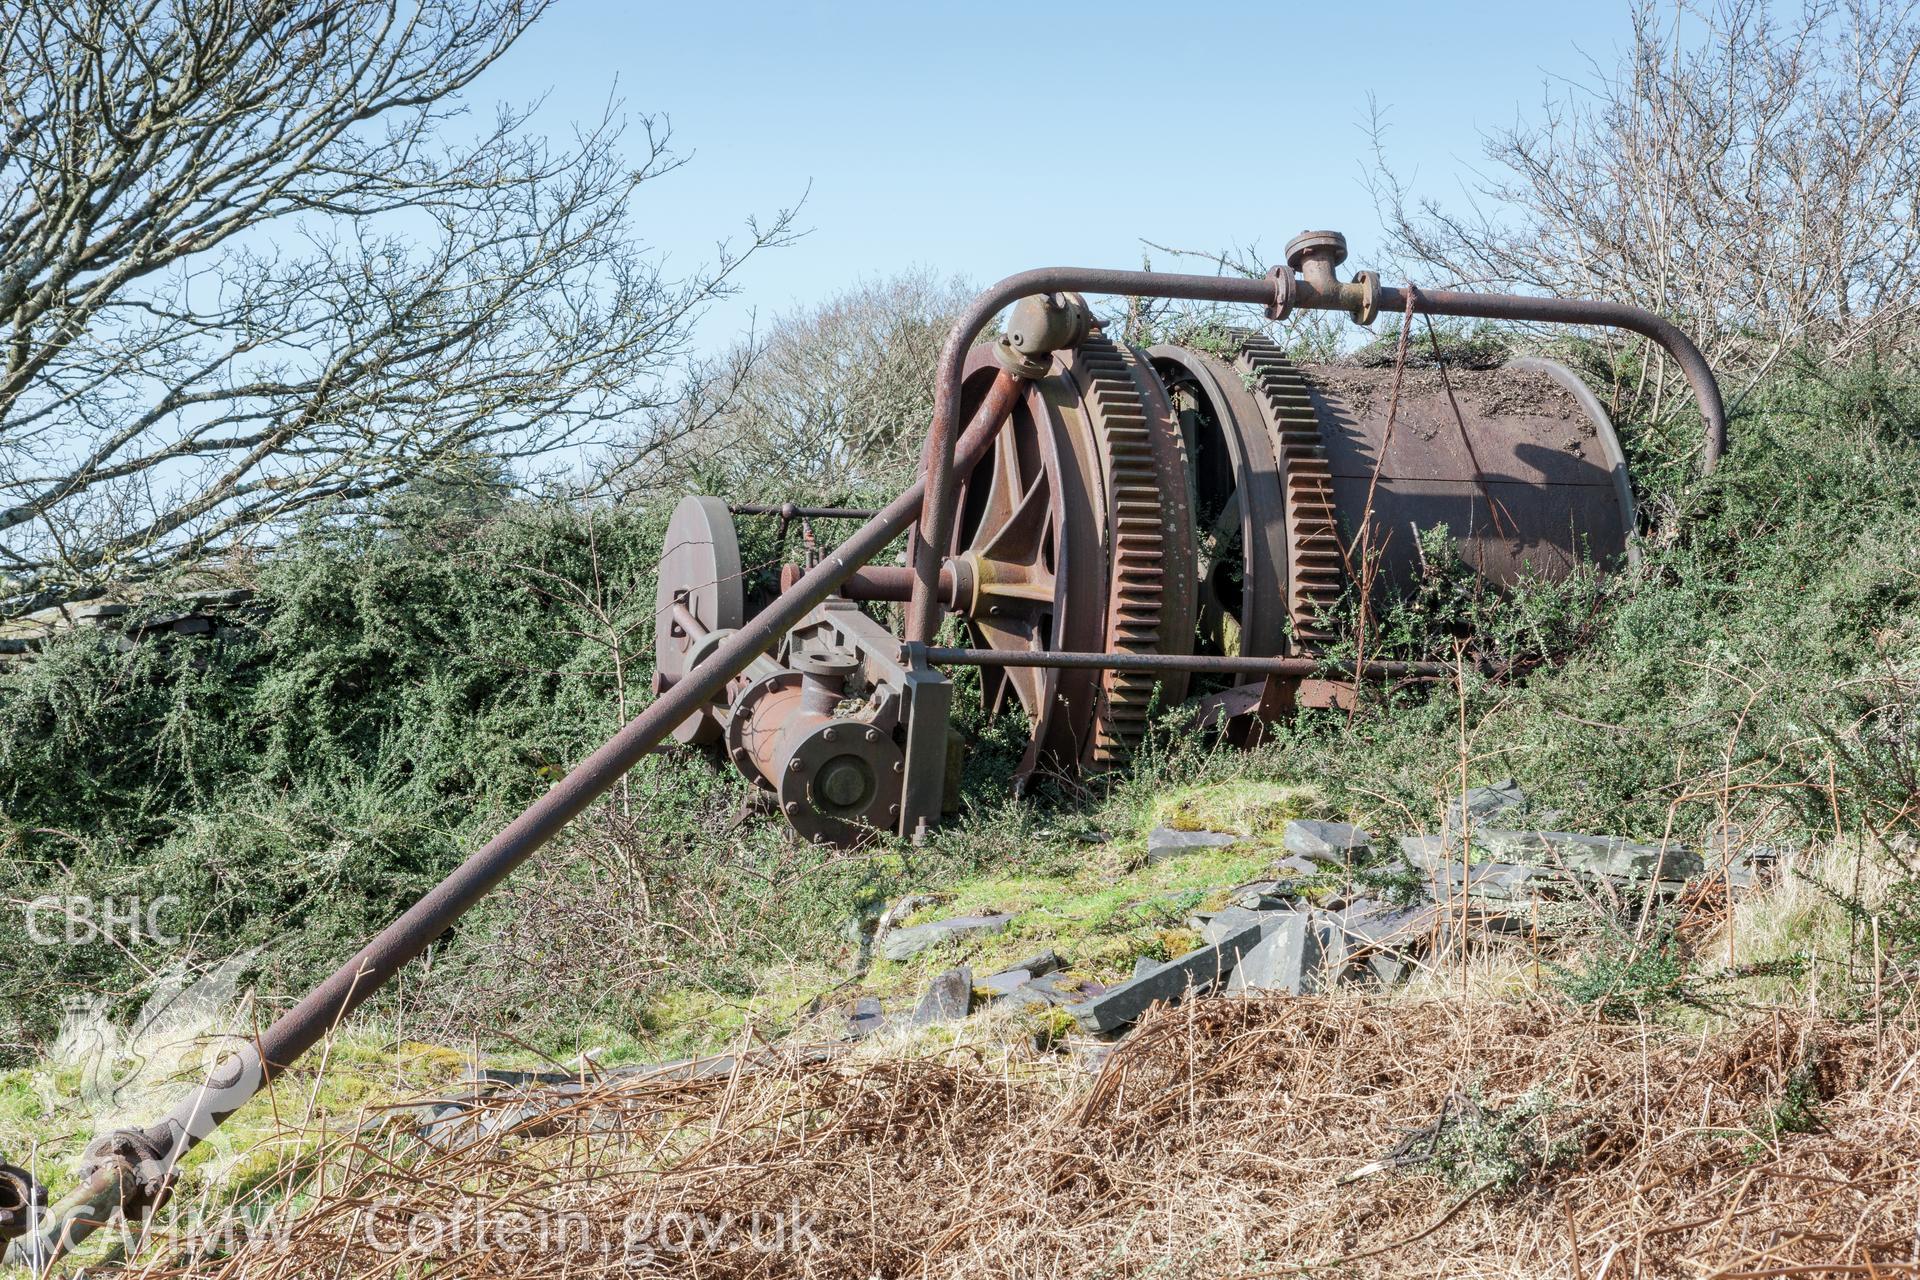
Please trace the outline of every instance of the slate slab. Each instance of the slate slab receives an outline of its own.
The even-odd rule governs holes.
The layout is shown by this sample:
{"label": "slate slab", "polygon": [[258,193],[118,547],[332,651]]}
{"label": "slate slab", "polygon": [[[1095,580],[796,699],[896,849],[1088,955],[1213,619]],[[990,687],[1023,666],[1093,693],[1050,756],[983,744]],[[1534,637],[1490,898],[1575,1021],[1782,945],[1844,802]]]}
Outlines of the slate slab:
{"label": "slate slab", "polygon": [[1410,867],[1421,870],[1432,871],[1452,860],[1444,837],[1433,835],[1412,835],[1397,838],[1397,846],[1403,858]]}
{"label": "slate slab", "polygon": [[1011,1008],[1022,1009],[1080,1004],[1102,993],[1106,989],[1096,981],[1059,972],[1034,977],[1006,996],[1003,1002]]}
{"label": "slate slab", "polygon": [[1283,991],[1296,996],[1316,988],[1315,977],[1322,964],[1321,932],[1309,912],[1286,912],[1273,929],[1264,932],[1257,944],[1242,957],[1229,976],[1227,990],[1231,993]]}
{"label": "slate slab", "polygon": [[1512,778],[1490,786],[1473,788],[1450,801],[1446,813],[1445,826],[1448,831],[1459,832],[1463,826],[1463,812],[1473,828],[1502,815],[1512,817],[1524,812],[1529,802],[1527,795]]}
{"label": "slate slab", "polygon": [[1307,819],[1288,821],[1283,833],[1283,844],[1289,853],[1314,861],[1334,865],[1347,865],[1371,847],[1372,838],[1366,831],[1351,824]]}
{"label": "slate slab", "polygon": [[1240,958],[1258,945],[1262,930],[1259,925],[1249,925],[1216,945],[1199,948],[1107,990],[1074,1010],[1076,1019],[1085,1030],[1096,1032],[1113,1031],[1134,1021],[1154,1003],[1178,1001],[1189,990],[1206,989],[1232,970]]}
{"label": "slate slab", "polygon": [[996,997],[1010,994],[1028,982],[1033,976],[1029,970],[1017,968],[999,972],[982,979],[978,982],[978,989],[987,992]]}
{"label": "slate slab", "polygon": [[1011,968],[1026,970],[1032,977],[1038,977],[1067,968],[1065,961],[1050,948],[1020,962]]}
{"label": "slate slab", "polygon": [[911,1017],[911,1026],[920,1027],[964,1019],[970,1013],[973,991],[973,980],[970,967],[963,965],[943,972],[932,981]]}
{"label": "slate slab", "polygon": [[1148,836],[1147,861],[1151,864],[1202,849],[1227,847],[1241,842],[1243,838],[1235,834],[1204,831],[1185,831],[1161,827],[1153,830]]}
{"label": "slate slab", "polygon": [[961,916],[893,930],[887,933],[881,943],[881,949],[887,960],[906,961],[932,947],[973,937],[998,933],[1004,930],[1012,917],[1004,912],[999,914]]}
{"label": "slate slab", "polygon": [[1679,880],[1702,873],[1704,863],[1697,853],[1675,842],[1663,845],[1641,844],[1618,837],[1561,832],[1484,829],[1471,834],[1472,843],[1500,861],[1550,867],[1561,866],[1590,874],[1627,878],[1653,878]]}
{"label": "slate slab", "polygon": [[1294,900],[1306,886],[1298,877],[1257,881],[1233,887],[1230,893],[1230,905],[1257,911],[1290,909]]}
{"label": "slate slab", "polygon": [[849,1033],[853,1038],[862,1039],[884,1028],[886,1021],[882,1004],[876,997],[862,997],[857,999],[849,1017]]}
{"label": "slate slab", "polygon": [[1364,908],[1356,904],[1355,908],[1344,914],[1341,921],[1344,928],[1357,939],[1368,944],[1404,946],[1423,943],[1430,934],[1438,916],[1437,908],[1429,906],[1397,907],[1380,904],[1370,904]]}
{"label": "slate slab", "polygon": [[1296,913],[1289,907],[1277,910],[1259,910],[1230,905],[1213,916],[1201,930],[1201,936],[1208,945],[1218,945],[1249,925],[1260,927],[1264,935],[1281,926],[1285,919]]}

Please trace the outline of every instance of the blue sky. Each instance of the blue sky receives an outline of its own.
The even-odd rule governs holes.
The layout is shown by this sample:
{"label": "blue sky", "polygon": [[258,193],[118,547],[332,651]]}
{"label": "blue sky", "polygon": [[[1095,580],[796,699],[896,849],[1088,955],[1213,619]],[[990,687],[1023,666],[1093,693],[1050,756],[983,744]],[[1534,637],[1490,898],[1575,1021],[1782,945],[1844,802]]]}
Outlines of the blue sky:
{"label": "blue sky", "polygon": [[631,113],[664,113],[692,164],[656,185],[640,207],[639,231],[680,263],[702,260],[752,212],[768,213],[807,192],[804,241],[749,266],[743,298],[709,317],[701,345],[720,347],[747,324],[751,307],[765,315],[824,298],[856,280],[919,266],[987,282],[1030,265],[1138,265],[1143,239],[1204,249],[1258,240],[1270,258],[1307,225],[1346,231],[1357,267],[1377,259],[1379,224],[1360,180],[1370,91],[1387,111],[1390,156],[1421,192],[1451,197],[1478,161],[1479,131],[1536,113],[1548,77],[1585,75],[1589,56],[1609,66],[1628,37],[1626,0],[1548,3],[1306,4],[909,4],[615,3],[563,0],[479,87],[478,97],[516,101],[551,93],[539,124],[556,135],[618,93]]}

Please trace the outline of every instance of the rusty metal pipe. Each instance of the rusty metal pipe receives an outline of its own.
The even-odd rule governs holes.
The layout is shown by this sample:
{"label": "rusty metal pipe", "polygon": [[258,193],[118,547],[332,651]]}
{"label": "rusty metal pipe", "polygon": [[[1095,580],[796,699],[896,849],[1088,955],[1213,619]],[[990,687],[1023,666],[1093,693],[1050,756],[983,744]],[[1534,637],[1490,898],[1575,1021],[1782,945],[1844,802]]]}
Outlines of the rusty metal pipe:
{"label": "rusty metal pipe", "polygon": [[[1726,414],[1717,382],[1701,351],[1676,326],[1656,314],[1629,304],[1520,295],[1415,289],[1415,311],[1452,316],[1616,328],[1634,332],[1653,341],[1675,359],[1693,391],[1705,425],[1701,466],[1702,474],[1711,474],[1724,452],[1727,440]],[[1407,290],[1382,286],[1378,291],[1378,304],[1383,314],[1405,308]]]}
{"label": "rusty metal pipe", "polygon": [[1436,662],[1368,661],[1363,665],[1301,657],[1242,657],[1172,654],[1002,650],[924,646],[920,647],[925,660],[934,665],[986,667],[1023,667],[1136,671],[1152,673],[1192,673],[1264,676],[1308,676],[1333,674],[1355,679],[1363,675],[1438,677],[1454,674],[1454,666]]}
{"label": "rusty metal pipe", "polygon": [[850,519],[869,520],[881,513],[874,510],[838,507],[810,507],[786,503],[777,506],[758,504],[731,504],[728,509],[735,515],[756,516],[776,516],[789,521],[805,519]]}
{"label": "rusty metal pipe", "polygon": [[[682,721],[708,703],[720,689],[826,597],[850,573],[911,527],[922,506],[924,476],[807,573],[792,591],[779,598],[608,740],[261,1034],[258,1041],[225,1060],[212,1074],[217,1082],[245,1079],[249,1069],[258,1083],[244,1098],[219,1088],[194,1090],[164,1117],[174,1136],[176,1160],[350,1015],[515,869],[602,795]],[[957,450],[964,465],[973,466],[983,457],[1020,395],[1025,380],[1004,372],[996,378]],[[71,1223],[67,1247],[79,1243],[101,1224],[83,1219]]]}
{"label": "rusty metal pipe", "polygon": [[[953,438],[958,428],[959,392],[966,354],[987,323],[1010,303],[1025,296],[1068,291],[1239,303],[1282,311],[1288,306],[1351,311],[1358,305],[1353,286],[1318,287],[1313,281],[1294,279],[1290,271],[1257,279],[1146,272],[1135,270],[1052,267],[1010,275],[977,296],[954,325],[943,346],[937,373],[932,428],[923,451],[924,501],[912,554],[914,588],[908,613],[906,639],[928,643],[938,628],[937,575],[953,523]],[[1646,310],[1624,304],[1492,294],[1418,290],[1415,304],[1427,314],[1618,327],[1649,337],[1674,357],[1688,377],[1706,425],[1702,471],[1711,472],[1725,447],[1725,409],[1710,370],[1695,345],[1673,325]],[[1375,297],[1382,311],[1405,306],[1405,290],[1382,288]]]}
{"label": "rusty metal pipe", "polygon": [[709,628],[696,617],[686,606],[685,601],[676,599],[673,605],[671,616],[674,624],[696,639],[703,637],[709,633]]}
{"label": "rusty metal pipe", "polygon": [[[914,580],[912,569],[907,566],[870,566],[854,571],[840,587],[840,594],[849,599],[866,602],[907,602],[911,599]],[[939,599],[946,608],[954,607],[954,574],[951,566],[942,564],[938,577]]]}
{"label": "rusty metal pipe", "polygon": [[122,1203],[124,1170],[111,1166],[96,1171],[52,1205],[39,1209],[31,1233],[14,1240],[0,1255],[0,1264],[30,1268],[31,1273],[39,1276],[97,1230],[106,1225]]}

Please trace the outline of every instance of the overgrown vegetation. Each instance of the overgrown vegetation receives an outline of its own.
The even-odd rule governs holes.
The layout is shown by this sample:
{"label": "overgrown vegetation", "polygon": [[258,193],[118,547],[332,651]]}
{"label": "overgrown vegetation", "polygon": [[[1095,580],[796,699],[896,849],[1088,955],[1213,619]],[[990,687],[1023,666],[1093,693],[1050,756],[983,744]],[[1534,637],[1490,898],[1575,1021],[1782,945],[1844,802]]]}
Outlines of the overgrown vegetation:
{"label": "overgrown vegetation", "polygon": [[[820,951],[866,903],[990,876],[1066,876],[1089,856],[1075,831],[1143,832],[1169,780],[1310,786],[1326,808],[1386,834],[1432,828],[1461,781],[1513,775],[1571,828],[1700,841],[1730,822],[1755,838],[1804,847],[1860,831],[1891,850],[1914,831],[1914,685],[1920,633],[1920,390],[1868,368],[1826,373],[1808,364],[1763,386],[1736,421],[1735,448],[1711,482],[1642,498],[1685,508],[1681,521],[1652,529],[1636,571],[1497,598],[1470,590],[1440,554],[1423,593],[1376,625],[1374,655],[1445,656],[1468,644],[1460,681],[1395,687],[1357,713],[1304,713],[1252,755],[1210,752],[1170,725],[1126,778],[1039,793],[1016,806],[997,787],[1019,725],[980,727],[966,816],[927,847],[838,854],[789,843],[778,823],[735,818],[745,785],[698,755],[653,756],[567,840],[439,948],[414,1007],[451,1035],[478,1009],[492,1026],[569,1027],[571,1036],[641,1034],[660,1026],[668,991],[700,992],[694,1007],[750,1003],[760,976]],[[347,952],[645,701],[650,673],[652,568],[665,506],[575,507],[508,502],[467,489],[399,504],[389,521],[312,527],[262,568],[258,613],[234,618],[228,639],[173,638],[119,652],[108,632],[77,632],[0,681],[6,898],[15,905],[46,893],[178,895],[172,918],[202,960],[270,942],[266,985],[285,990]],[[135,990],[160,951],[48,948],[0,977],[16,1057],[49,1033],[62,990]],[[1569,994],[1619,1012],[1676,991],[1675,952],[1634,942],[1613,961],[1596,952]],[[1919,935],[1909,871],[1896,869],[1890,890],[1861,895],[1853,910],[1877,918],[1883,961],[1905,964]],[[748,564],[768,573],[777,557],[764,524],[746,523]],[[0,918],[7,946],[22,941],[18,910]]]}

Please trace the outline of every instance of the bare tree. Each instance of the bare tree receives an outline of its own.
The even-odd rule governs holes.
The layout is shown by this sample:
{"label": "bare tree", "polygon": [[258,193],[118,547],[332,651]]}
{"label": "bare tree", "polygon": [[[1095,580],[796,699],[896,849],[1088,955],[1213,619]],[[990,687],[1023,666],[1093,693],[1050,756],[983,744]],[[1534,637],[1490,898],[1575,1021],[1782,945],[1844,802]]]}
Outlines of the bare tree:
{"label": "bare tree", "polygon": [[367,498],[454,457],[524,458],[584,440],[675,398],[692,324],[748,253],[789,236],[791,213],[747,227],[747,244],[679,277],[636,240],[630,223],[639,188],[678,167],[664,123],[645,118],[628,138],[615,109],[559,147],[527,132],[530,107],[465,119],[462,93],[526,31],[550,0],[0,0],[0,339],[0,613],[87,595],[101,583],[234,548],[319,503]]}
{"label": "bare tree", "polygon": [[[1415,195],[1381,158],[1374,189],[1394,252],[1411,271],[1452,283],[1630,300],[1666,313],[1690,331],[1715,367],[1739,374],[1736,395],[1795,350],[1812,350],[1834,360],[1912,352],[1920,245],[1920,27],[1913,0],[1806,0],[1791,17],[1762,0],[1681,1],[1669,7],[1635,0],[1630,45],[1612,70],[1594,66],[1587,81],[1549,84],[1538,120],[1491,132],[1483,141],[1487,167],[1456,206]],[[1655,410],[1672,379],[1650,352]]]}
{"label": "bare tree", "polygon": [[701,487],[739,498],[866,502],[886,500],[910,483],[932,412],[933,375],[940,347],[974,290],[963,281],[917,272],[852,288],[825,303],[781,317],[768,330],[741,343],[711,370],[706,393],[661,415],[665,425],[648,424],[608,455],[602,486],[625,495],[663,487]]}

